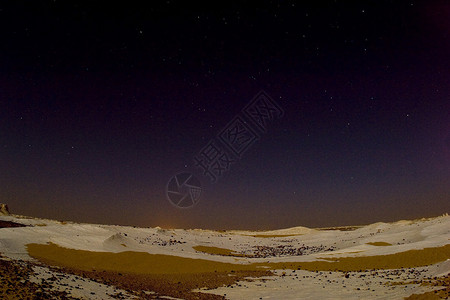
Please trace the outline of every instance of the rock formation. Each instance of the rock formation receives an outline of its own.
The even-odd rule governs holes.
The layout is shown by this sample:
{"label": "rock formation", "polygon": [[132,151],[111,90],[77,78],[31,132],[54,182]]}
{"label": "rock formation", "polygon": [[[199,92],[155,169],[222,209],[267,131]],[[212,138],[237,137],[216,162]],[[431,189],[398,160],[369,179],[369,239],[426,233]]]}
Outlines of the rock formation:
{"label": "rock formation", "polygon": [[10,213],[7,205],[5,204],[0,203],[0,215],[10,215]]}

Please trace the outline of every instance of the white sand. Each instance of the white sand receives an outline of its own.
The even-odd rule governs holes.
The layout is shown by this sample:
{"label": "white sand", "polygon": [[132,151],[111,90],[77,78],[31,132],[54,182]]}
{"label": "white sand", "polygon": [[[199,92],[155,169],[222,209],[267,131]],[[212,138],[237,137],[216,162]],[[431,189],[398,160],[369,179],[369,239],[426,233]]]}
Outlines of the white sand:
{"label": "white sand", "polygon": [[[156,254],[164,254],[192,258],[199,258],[233,263],[296,261],[313,261],[320,257],[357,256],[366,256],[390,254],[415,249],[443,246],[450,243],[450,217],[446,216],[415,221],[403,221],[392,223],[378,223],[362,227],[352,231],[320,230],[298,227],[267,232],[233,231],[224,233],[206,230],[166,230],[159,228],[136,228],[132,227],[73,223],[69,222],[65,224],[51,220],[13,216],[1,216],[0,220],[11,221],[28,225],[41,225],[26,227],[0,229],[0,254],[13,259],[33,260],[28,254],[25,245],[29,243],[54,243],[64,247],[83,250],[116,252],[129,251],[138,251]],[[294,273],[287,271],[287,276],[276,276],[265,282],[239,283],[243,286],[223,287],[209,293],[224,294],[231,299],[308,299],[334,299],[353,298],[376,299],[399,298],[433,289],[416,285],[398,286],[389,286],[382,283],[390,280],[379,276],[359,277],[360,273],[347,279],[340,273],[325,274],[319,275],[314,272],[298,271]],[[196,251],[191,248],[198,245],[226,248],[239,252],[251,253],[255,246],[274,247],[282,246],[296,248],[306,246],[313,250],[300,256],[292,256],[286,255],[262,258],[240,258],[205,254]],[[418,269],[422,271],[415,279],[422,279],[428,276],[441,276],[450,273],[450,261]],[[80,297],[95,297],[89,293],[94,288],[86,283],[82,289],[74,288]],[[94,291],[101,299],[111,292],[111,287],[103,287]],[[250,235],[272,235],[301,234],[296,236],[263,238]],[[393,246],[378,246],[368,245],[369,242],[385,242]],[[407,280],[399,276],[398,281]],[[330,248],[335,251],[323,251]]]}

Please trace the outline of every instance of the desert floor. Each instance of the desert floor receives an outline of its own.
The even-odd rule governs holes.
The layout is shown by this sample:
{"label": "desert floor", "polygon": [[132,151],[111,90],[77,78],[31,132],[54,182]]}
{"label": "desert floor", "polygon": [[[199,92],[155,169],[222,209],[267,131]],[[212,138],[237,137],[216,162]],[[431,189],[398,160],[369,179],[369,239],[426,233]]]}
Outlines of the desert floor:
{"label": "desert floor", "polygon": [[315,229],[299,227],[270,231],[223,231],[145,228],[65,222],[12,215],[0,217],[0,298],[13,299],[271,299],[443,299],[449,298],[450,248],[450,217],[446,215],[434,218],[357,226]]}

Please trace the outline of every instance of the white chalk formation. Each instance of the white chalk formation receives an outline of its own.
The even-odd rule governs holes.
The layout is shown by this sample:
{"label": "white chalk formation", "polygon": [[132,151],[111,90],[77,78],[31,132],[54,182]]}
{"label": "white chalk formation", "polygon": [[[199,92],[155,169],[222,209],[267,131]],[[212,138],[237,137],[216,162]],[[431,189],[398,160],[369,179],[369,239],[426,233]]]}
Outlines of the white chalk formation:
{"label": "white chalk formation", "polygon": [[10,215],[10,213],[7,205],[2,203],[0,203],[0,215],[6,216]]}

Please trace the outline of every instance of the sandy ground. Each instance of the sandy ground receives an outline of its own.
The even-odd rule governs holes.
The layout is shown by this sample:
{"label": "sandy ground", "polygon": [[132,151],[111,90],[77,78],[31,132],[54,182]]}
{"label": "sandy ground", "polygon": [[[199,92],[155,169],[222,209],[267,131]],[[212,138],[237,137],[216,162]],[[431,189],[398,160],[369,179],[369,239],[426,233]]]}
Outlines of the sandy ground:
{"label": "sandy ground", "polygon": [[262,232],[242,231],[220,231],[147,228],[73,223],[17,216],[2,216],[0,222],[0,252],[3,256],[0,266],[2,277],[0,291],[12,299],[22,297],[52,299],[162,299],[166,298],[187,299],[402,299],[444,299],[449,296],[450,248],[450,217],[444,216],[428,219],[371,224],[366,226],[314,229],[299,227]]}

